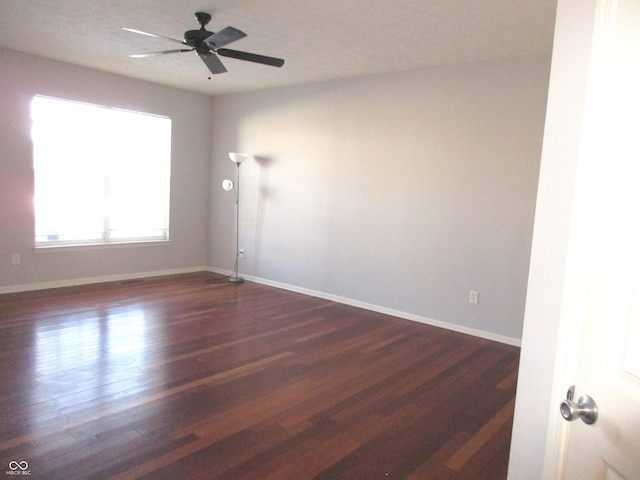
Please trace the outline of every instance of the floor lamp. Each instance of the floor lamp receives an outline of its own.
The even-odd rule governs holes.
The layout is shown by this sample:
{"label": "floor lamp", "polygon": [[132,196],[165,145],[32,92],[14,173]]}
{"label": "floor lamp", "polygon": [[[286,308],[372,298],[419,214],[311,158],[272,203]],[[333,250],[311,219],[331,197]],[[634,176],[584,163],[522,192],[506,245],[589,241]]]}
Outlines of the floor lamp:
{"label": "floor lamp", "polygon": [[236,164],[236,179],[235,183],[232,181],[227,179],[223,181],[222,186],[225,191],[229,191],[233,189],[235,194],[236,212],[236,252],[234,270],[234,274],[228,279],[232,283],[241,283],[245,280],[239,276],[238,272],[240,251],[239,250],[239,177],[240,165],[248,156],[247,154],[239,153],[229,153],[229,158]]}

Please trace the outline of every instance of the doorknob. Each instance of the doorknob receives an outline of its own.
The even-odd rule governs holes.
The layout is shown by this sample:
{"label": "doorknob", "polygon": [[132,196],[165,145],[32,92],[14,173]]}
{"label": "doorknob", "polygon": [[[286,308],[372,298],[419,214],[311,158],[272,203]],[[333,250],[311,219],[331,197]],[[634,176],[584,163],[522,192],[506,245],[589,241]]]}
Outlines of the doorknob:
{"label": "doorknob", "polygon": [[592,425],[597,421],[598,415],[597,405],[593,399],[587,395],[583,395],[578,399],[577,403],[573,401],[575,386],[571,386],[567,392],[567,398],[561,402],[560,407],[561,414],[564,419],[568,421],[573,421],[580,417],[586,425]]}

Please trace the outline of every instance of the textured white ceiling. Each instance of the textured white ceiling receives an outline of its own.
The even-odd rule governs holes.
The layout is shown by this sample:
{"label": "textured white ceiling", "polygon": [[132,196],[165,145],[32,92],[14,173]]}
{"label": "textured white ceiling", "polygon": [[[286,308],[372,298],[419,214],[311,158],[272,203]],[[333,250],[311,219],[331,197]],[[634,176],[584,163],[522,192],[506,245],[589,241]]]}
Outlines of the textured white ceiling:
{"label": "textured white ceiling", "polygon": [[[144,0],[0,0],[0,46],[145,80],[209,94],[217,94],[417,68],[442,64],[524,55],[551,54],[556,0],[550,0]],[[285,67],[277,68],[221,57],[229,72],[208,78],[208,70],[194,52],[144,58],[129,58],[129,54],[172,49],[180,46],[169,41],[135,34],[121,29],[127,27],[181,39],[185,30],[200,28],[193,15],[197,10],[211,13],[213,18],[207,29],[215,32],[231,24],[249,35],[227,47],[286,59]]]}

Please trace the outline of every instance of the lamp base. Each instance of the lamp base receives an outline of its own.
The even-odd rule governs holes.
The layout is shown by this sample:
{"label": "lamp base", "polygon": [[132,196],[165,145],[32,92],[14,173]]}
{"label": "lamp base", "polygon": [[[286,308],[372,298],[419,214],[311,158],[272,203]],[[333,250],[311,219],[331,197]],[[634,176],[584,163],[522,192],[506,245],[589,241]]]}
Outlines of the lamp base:
{"label": "lamp base", "polygon": [[243,283],[244,281],[245,280],[241,277],[237,276],[232,276],[230,277],[229,278],[229,282],[236,284]]}

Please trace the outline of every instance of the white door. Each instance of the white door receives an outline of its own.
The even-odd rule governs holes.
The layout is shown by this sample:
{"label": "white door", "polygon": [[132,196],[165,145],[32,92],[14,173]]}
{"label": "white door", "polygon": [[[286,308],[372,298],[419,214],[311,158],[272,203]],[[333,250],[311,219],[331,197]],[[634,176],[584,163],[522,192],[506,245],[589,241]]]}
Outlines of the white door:
{"label": "white door", "polygon": [[586,394],[594,399],[598,408],[598,420],[591,427],[578,420],[566,424],[567,449],[563,467],[563,479],[640,480],[640,0],[601,0],[598,5],[590,88],[587,97],[583,135],[576,181],[576,215],[569,244],[572,285],[571,317],[574,321],[568,341],[576,340],[569,349],[577,360],[567,385],[575,383],[575,399]]}

